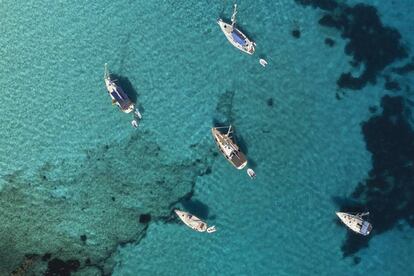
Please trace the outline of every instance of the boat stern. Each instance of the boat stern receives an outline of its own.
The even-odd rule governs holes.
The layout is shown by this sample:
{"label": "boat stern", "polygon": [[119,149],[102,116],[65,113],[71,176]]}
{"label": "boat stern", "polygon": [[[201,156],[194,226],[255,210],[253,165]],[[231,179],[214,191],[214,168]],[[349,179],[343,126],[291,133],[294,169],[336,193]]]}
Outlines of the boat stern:
{"label": "boat stern", "polygon": [[246,166],[248,162],[246,158],[243,153],[239,151],[238,154],[238,156],[234,156],[231,160],[231,162],[234,166],[235,167],[239,170],[241,170],[246,167]]}
{"label": "boat stern", "polygon": [[365,236],[369,235],[372,229],[372,225],[368,222],[366,221],[365,220],[362,224],[361,228],[360,233]]}
{"label": "boat stern", "polygon": [[130,113],[135,109],[135,105],[132,103],[126,108],[125,108],[121,110],[125,113]]}
{"label": "boat stern", "polygon": [[255,51],[255,44],[254,42],[250,42],[250,44],[247,50],[247,53],[251,55],[253,55]]}

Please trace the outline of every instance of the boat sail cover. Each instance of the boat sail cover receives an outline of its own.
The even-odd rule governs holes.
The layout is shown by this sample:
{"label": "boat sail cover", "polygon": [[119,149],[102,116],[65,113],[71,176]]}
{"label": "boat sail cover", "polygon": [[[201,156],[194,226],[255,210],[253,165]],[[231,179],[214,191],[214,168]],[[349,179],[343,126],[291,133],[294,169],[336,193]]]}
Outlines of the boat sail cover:
{"label": "boat sail cover", "polygon": [[232,38],[238,43],[243,46],[246,45],[246,42],[244,38],[238,31],[234,29],[231,34],[232,34]]}

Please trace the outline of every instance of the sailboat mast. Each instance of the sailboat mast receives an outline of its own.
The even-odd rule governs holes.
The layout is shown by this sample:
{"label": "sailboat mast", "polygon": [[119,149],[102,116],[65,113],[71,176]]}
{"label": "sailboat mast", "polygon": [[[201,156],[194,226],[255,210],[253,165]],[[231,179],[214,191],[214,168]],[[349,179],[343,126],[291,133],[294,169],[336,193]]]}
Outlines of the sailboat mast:
{"label": "sailboat mast", "polygon": [[237,4],[234,4],[234,10],[231,18],[232,26],[236,23],[237,6]]}
{"label": "sailboat mast", "polygon": [[104,71],[104,77],[105,79],[109,77],[109,73],[107,65],[107,63],[105,63],[104,68],[105,68]]}
{"label": "sailboat mast", "polygon": [[226,136],[230,136],[229,135],[231,132],[231,127],[233,126],[230,125],[227,133]]}

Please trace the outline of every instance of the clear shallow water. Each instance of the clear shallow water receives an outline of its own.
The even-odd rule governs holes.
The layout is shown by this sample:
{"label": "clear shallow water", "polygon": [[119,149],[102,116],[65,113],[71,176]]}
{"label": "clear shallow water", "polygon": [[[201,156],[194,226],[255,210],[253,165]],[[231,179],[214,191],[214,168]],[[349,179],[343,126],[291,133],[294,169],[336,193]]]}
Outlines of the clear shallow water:
{"label": "clear shallow water", "polygon": [[[337,223],[333,212],[339,208],[334,197],[347,197],[371,170],[371,154],[366,147],[360,123],[373,116],[369,108],[380,104],[381,97],[385,94],[383,78],[359,91],[339,90],[336,81],[342,72],[363,70],[349,66],[350,57],[344,54],[345,41],[337,30],[321,26],[317,23],[323,12],[285,0],[272,3],[265,1],[244,1],[239,3],[238,23],[258,43],[257,52],[252,58],[232,48],[220,32],[215,20],[222,12],[227,19],[231,16],[231,3],[206,1],[166,2],[113,2],[29,3],[22,5],[8,1],[2,3],[0,82],[5,94],[19,96],[3,98],[0,111],[3,119],[1,141],[1,220],[6,222],[1,229],[3,244],[0,253],[4,261],[1,272],[7,273],[24,263],[24,254],[35,254],[27,270],[39,275],[54,258],[79,261],[78,275],[98,275],[102,272],[118,275],[188,275],[192,274],[249,275],[351,275],[411,275],[414,268],[411,263],[412,229],[402,222],[400,227],[371,239],[368,247],[347,258],[343,257],[342,247],[347,231]],[[209,131],[214,119],[231,121],[258,175],[257,181],[251,182],[245,173],[234,170],[216,151]],[[144,118],[137,132],[129,126],[130,117],[112,108],[103,86],[103,65],[107,61],[113,72],[127,79],[137,93]],[[174,206],[194,210],[219,228],[215,235],[199,235],[186,228],[170,214]],[[404,3],[392,8],[401,12],[400,20],[397,24],[386,15],[387,4],[372,2],[379,10],[385,24],[401,28],[404,42],[409,47],[414,39],[409,31],[410,13]],[[264,70],[257,61],[263,55],[270,63]],[[333,48],[323,42],[327,36],[336,42]],[[291,31],[300,28],[300,39],[293,38]],[[143,223],[142,215],[151,214],[151,223]],[[400,83],[413,84],[409,76],[399,79]]]}

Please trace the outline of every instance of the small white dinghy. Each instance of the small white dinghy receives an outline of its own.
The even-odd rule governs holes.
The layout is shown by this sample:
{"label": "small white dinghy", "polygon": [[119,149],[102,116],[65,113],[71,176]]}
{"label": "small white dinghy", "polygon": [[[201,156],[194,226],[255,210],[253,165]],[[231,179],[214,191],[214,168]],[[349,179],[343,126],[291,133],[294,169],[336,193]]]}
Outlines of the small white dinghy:
{"label": "small white dinghy", "polygon": [[142,116],[137,106],[136,107],[134,113],[137,118],[142,119]]}
{"label": "small white dinghy", "polygon": [[131,124],[134,128],[138,128],[138,121],[135,119],[134,118],[131,122]]}
{"label": "small white dinghy", "polygon": [[372,225],[367,221],[363,219],[363,216],[369,215],[369,212],[365,213],[357,214],[354,215],[349,213],[341,212],[336,212],[336,214],[340,219],[348,228],[357,233],[365,236],[369,235],[372,229]]}
{"label": "small white dinghy", "polygon": [[259,59],[259,63],[264,67],[267,67],[265,66],[269,63],[264,59]]}
{"label": "small white dinghy", "polygon": [[216,230],[215,226],[212,226],[208,227],[207,223],[206,223],[197,217],[187,212],[181,211],[177,209],[174,210],[178,217],[189,227],[199,232],[203,232],[212,233],[216,231]]}
{"label": "small white dinghy", "polygon": [[132,121],[131,120],[131,124],[134,128],[138,128],[139,123],[142,118],[142,116],[140,112],[139,111],[137,106],[135,106],[134,117]]}
{"label": "small white dinghy", "polygon": [[256,173],[252,170],[254,169],[248,168],[247,171],[247,173],[251,179],[255,179],[256,177]]}

